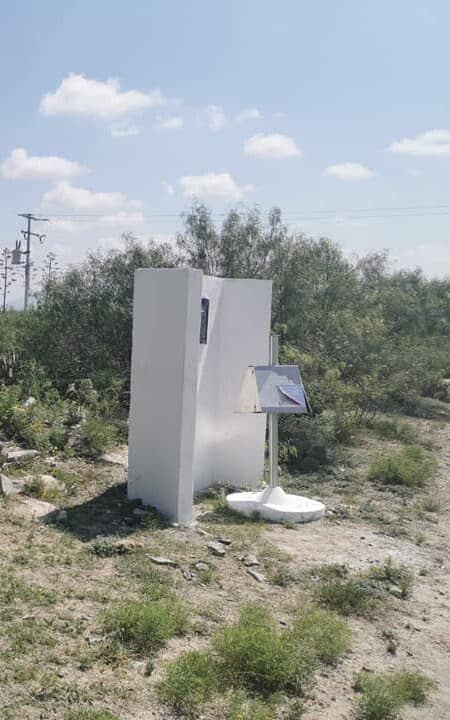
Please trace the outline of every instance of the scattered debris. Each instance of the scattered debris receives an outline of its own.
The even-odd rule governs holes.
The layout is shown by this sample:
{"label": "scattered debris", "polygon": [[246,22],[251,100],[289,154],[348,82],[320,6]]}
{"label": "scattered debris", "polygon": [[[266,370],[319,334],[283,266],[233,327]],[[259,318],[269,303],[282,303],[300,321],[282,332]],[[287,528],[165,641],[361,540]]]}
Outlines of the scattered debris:
{"label": "scattered debris", "polygon": [[7,463],[18,463],[27,461],[36,458],[39,454],[38,450],[26,449],[15,448],[7,450]]}
{"label": "scattered debris", "polygon": [[29,396],[23,403],[23,407],[25,408],[29,408],[36,404],[37,401],[35,397],[31,396]]}
{"label": "scattered debris", "polygon": [[199,571],[207,571],[211,568],[210,567],[207,563],[200,561],[194,565],[194,567],[195,569]]}
{"label": "scattered debris", "polygon": [[51,503],[29,497],[20,497],[14,505],[14,511],[23,517],[41,519],[52,514],[57,510],[56,506]]}
{"label": "scattered debris", "polygon": [[209,542],[207,546],[210,551],[217,556],[225,556],[226,552],[224,547],[223,546],[220,542]]}
{"label": "scattered debris", "polygon": [[45,491],[46,490],[61,492],[64,492],[66,488],[65,483],[51,475],[45,474],[38,477]]}
{"label": "scattered debris", "polygon": [[128,468],[128,449],[126,445],[125,447],[116,449],[108,453],[103,454],[100,459],[104,462],[112,464],[120,465],[126,469]]}
{"label": "scattered debris", "polygon": [[150,560],[154,563],[158,565],[177,567],[177,562],[165,557],[161,556],[150,556]]}
{"label": "scattered debris", "polygon": [[251,568],[247,568],[247,573],[252,576],[255,580],[261,583],[266,582],[266,577],[261,573]]}
{"label": "scattered debris", "polygon": [[26,478],[13,478],[6,475],[0,474],[0,494],[7,496],[11,496],[19,494],[23,492],[25,488],[26,482]]}

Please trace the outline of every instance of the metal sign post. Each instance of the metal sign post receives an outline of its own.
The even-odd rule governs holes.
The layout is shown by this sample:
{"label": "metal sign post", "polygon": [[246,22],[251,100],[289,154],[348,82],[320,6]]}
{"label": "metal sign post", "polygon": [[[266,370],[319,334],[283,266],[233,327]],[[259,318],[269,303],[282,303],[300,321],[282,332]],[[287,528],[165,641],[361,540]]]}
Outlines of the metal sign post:
{"label": "metal sign post", "polygon": [[[270,476],[270,487],[276,487],[278,484],[278,416],[274,413],[269,413],[268,417],[269,427],[269,454]],[[271,366],[277,365],[278,361],[279,335],[270,335],[270,362]]]}

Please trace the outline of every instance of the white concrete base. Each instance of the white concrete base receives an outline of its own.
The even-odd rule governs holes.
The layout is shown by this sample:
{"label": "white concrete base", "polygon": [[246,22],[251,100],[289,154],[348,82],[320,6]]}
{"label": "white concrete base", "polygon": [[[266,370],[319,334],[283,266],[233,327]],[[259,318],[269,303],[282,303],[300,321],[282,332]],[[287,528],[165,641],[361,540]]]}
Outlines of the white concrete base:
{"label": "white concrete base", "polygon": [[304,497],[285,493],[282,488],[278,487],[269,487],[257,492],[241,492],[229,494],[226,499],[229,507],[242,515],[249,516],[256,513],[263,519],[278,523],[289,522],[304,523],[317,520],[324,516],[325,508],[324,503]]}

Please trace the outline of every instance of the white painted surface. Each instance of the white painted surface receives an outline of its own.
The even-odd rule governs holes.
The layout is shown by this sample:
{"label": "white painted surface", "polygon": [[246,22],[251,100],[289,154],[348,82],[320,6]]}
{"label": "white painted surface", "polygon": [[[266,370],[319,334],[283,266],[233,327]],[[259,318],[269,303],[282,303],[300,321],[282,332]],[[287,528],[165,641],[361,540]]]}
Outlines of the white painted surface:
{"label": "white painted surface", "polygon": [[137,271],[135,277],[129,442],[128,496],[155,507],[170,518],[186,523],[192,520],[193,472],[193,461],[196,413],[197,361],[200,325],[200,304],[202,273],[194,270],[164,269],[143,269]]}
{"label": "white painted surface", "polygon": [[[271,281],[222,279],[203,276],[200,271],[175,269],[161,270],[147,269],[136,272],[132,357],[128,494],[130,498],[140,498],[146,504],[152,505],[172,519],[183,523],[191,521],[193,493],[223,483],[241,487],[257,485],[263,477],[266,415],[246,416],[236,413],[241,385],[248,365],[265,365],[268,360],[268,340],[270,331]],[[210,299],[207,345],[199,344],[201,297]]]}
{"label": "white painted surface", "polygon": [[226,499],[230,508],[243,515],[248,517],[256,513],[263,519],[278,523],[289,522],[304,523],[319,520],[324,516],[325,508],[324,503],[301,496],[285,493],[281,487],[275,486],[256,492],[242,492],[229,494]]}
{"label": "white painted surface", "polygon": [[207,345],[199,345],[198,399],[194,478],[196,492],[211,486],[225,484],[237,487],[255,487],[263,479],[266,415],[249,417],[237,413],[240,390],[249,365],[267,364],[268,360],[271,310],[271,281],[239,279],[221,279],[204,276],[202,294],[210,299],[210,313]]}

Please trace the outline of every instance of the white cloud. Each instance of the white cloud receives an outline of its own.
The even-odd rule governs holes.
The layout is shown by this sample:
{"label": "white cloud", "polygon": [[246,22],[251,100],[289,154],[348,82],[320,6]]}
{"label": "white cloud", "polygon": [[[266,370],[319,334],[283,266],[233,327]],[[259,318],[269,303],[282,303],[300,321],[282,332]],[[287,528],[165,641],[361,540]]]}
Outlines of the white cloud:
{"label": "white cloud", "polygon": [[450,156],[450,130],[440,129],[435,129],[426,132],[413,138],[404,138],[391,144],[388,149],[393,152],[400,153],[412,156],[424,156],[439,157]]}
{"label": "white cloud", "polygon": [[328,166],[324,172],[325,176],[337,178],[343,180],[358,180],[367,179],[374,176],[374,172],[365,166],[359,163],[347,162],[345,163],[332,165]]}
{"label": "white cloud", "polygon": [[276,133],[269,134],[259,133],[247,139],[244,145],[244,151],[248,154],[263,158],[276,158],[301,157],[302,152],[295,142],[293,138],[282,134]]}
{"label": "white cloud", "polygon": [[262,118],[262,115],[258,109],[254,108],[249,108],[244,110],[237,114],[235,119],[237,124],[244,122]]}
{"label": "white cloud", "polygon": [[119,79],[111,78],[104,82],[88,78],[83,75],[70,73],[61,83],[54,93],[48,93],[43,96],[40,105],[40,112],[47,116],[62,114],[92,116],[103,118],[110,118],[123,116],[138,111],[163,104],[164,98],[158,89],[148,92],[144,92],[137,90],[121,91]]}
{"label": "white cloud", "polygon": [[145,217],[143,213],[139,211],[131,212],[124,210],[113,214],[104,215],[99,218],[99,223],[110,225],[118,225],[126,227],[142,225],[145,221]]}
{"label": "white cloud", "polygon": [[135,125],[130,125],[126,123],[119,123],[111,126],[111,136],[115,138],[128,137],[136,136],[142,133],[142,128]]}
{"label": "white cloud", "polygon": [[209,105],[207,110],[209,117],[210,124],[210,128],[215,131],[222,129],[226,123],[226,117],[223,109],[219,106],[213,105]]}
{"label": "white cloud", "polygon": [[5,178],[14,179],[23,179],[66,178],[78,176],[88,173],[88,169],[79,163],[74,161],[70,161],[60,157],[52,156],[29,156],[24,148],[15,148],[5,160],[2,165],[2,173]]}
{"label": "white cloud", "polygon": [[44,194],[41,205],[44,209],[54,210],[58,209],[71,210],[79,212],[96,212],[111,211],[126,208],[136,208],[140,206],[139,201],[129,201],[123,193],[117,192],[94,192],[84,188],[76,187],[65,181],[61,181],[51,190]]}
{"label": "white cloud", "polygon": [[166,181],[162,181],[162,183],[161,184],[166,193],[171,196],[174,195],[175,191],[174,185]]}
{"label": "white cloud", "polygon": [[241,200],[248,193],[254,191],[254,185],[249,185],[239,186],[229,173],[208,173],[203,175],[189,176],[183,176],[179,180],[184,196],[189,197],[204,197],[217,198],[235,201]]}
{"label": "white cloud", "polygon": [[166,118],[158,118],[157,129],[160,130],[174,130],[179,129],[183,127],[184,121],[182,116],[170,116]]}

